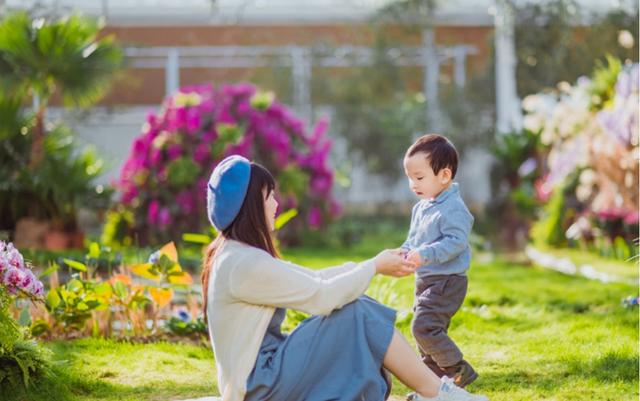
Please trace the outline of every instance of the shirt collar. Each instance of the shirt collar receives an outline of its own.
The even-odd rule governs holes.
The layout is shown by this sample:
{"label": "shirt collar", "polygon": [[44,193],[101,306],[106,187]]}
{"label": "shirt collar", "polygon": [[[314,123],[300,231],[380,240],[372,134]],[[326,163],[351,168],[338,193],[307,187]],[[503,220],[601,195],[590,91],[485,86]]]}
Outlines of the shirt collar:
{"label": "shirt collar", "polygon": [[432,204],[441,204],[451,196],[459,193],[458,185],[459,184],[455,182],[451,184],[451,186],[442,192],[434,199],[429,201]]}

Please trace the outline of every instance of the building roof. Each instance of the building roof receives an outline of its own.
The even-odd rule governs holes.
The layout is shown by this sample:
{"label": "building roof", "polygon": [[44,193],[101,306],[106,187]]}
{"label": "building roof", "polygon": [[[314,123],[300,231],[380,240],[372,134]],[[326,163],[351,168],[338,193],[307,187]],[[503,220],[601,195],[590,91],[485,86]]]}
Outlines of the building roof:
{"label": "building roof", "polygon": [[[106,16],[110,24],[138,25],[225,24],[285,24],[318,23],[353,22],[365,20],[381,8],[394,0],[4,0],[8,9],[27,9],[39,4],[65,11],[77,10],[89,15],[98,16]],[[451,25],[493,25],[492,11],[495,6],[495,0],[436,0],[437,6],[436,17],[437,23]],[[581,13],[602,13],[622,5],[625,0],[576,0]],[[517,3],[535,2],[535,0],[513,0]]]}

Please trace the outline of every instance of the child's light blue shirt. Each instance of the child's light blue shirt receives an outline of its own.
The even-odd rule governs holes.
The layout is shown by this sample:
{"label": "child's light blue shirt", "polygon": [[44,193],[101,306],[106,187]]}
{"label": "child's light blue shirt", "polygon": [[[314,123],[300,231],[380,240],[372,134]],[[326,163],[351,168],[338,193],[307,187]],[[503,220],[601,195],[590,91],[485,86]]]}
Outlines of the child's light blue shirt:
{"label": "child's light blue shirt", "polygon": [[452,183],[450,187],[431,200],[421,200],[413,207],[410,230],[407,239],[401,247],[407,250],[418,250],[424,263],[417,271],[418,277],[445,274],[464,274],[469,267],[471,255],[468,239],[474,219],[460,196],[457,183]]}

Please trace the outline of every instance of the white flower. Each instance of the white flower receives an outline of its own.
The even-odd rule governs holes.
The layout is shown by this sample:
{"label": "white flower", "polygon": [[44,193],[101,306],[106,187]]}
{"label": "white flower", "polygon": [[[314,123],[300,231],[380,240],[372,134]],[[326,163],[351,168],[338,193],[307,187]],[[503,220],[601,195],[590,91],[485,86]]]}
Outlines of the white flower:
{"label": "white flower", "polygon": [[595,183],[597,176],[596,178],[596,173],[591,169],[585,169],[581,174],[579,178],[580,184],[588,185],[592,185]]}
{"label": "white flower", "polygon": [[631,49],[634,45],[634,38],[632,34],[627,30],[620,30],[618,33],[618,43],[623,47],[627,49]]}

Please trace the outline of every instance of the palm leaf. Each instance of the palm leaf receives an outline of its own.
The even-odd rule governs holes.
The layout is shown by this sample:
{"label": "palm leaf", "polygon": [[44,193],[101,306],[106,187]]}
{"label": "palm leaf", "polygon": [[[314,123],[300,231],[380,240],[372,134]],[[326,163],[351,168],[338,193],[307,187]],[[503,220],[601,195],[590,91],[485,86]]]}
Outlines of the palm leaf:
{"label": "palm leaf", "polygon": [[26,13],[22,12],[13,14],[4,19],[0,26],[0,86],[5,92],[25,95],[29,88],[39,95],[44,105],[55,91],[59,90],[65,103],[69,105],[88,106],[101,98],[106,92],[116,72],[122,64],[122,50],[115,44],[113,36],[98,38],[100,28],[95,21],[78,15],[73,15],[59,19],[33,19]]}

